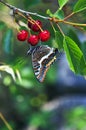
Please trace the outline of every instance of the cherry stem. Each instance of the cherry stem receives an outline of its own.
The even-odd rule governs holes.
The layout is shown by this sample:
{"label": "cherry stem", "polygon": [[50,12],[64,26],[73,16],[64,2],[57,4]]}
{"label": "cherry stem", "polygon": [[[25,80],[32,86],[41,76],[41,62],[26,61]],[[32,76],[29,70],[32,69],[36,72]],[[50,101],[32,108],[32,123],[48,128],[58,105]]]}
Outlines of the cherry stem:
{"label": "cherry stem", "polygon": [[35,23],[42,32],[43,30],[40,25],[38,25],[34,19],[33,20],[31,16],[30,20],[31,18],[31,21]]}
{"label": "cherry stem", "polygon": [[30,16],[28,19],[28,23],[29,21],[31,24],[35,24],[34,23],[31,18]]}
{"label": "cherry stem", "polygon": [[17,14],[21,16],[26,19],[28,18],[23,14],[21,12],[17,12]]}

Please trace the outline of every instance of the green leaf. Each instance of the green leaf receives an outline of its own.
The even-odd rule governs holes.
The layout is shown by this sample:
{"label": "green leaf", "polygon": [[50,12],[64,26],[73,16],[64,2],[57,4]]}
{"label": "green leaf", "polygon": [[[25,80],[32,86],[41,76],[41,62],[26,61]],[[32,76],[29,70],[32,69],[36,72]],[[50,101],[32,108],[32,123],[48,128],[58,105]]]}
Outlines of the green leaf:
{"label": "green leaf", "polygon": [[46,12],[50,17],[55,17],[59,19],[63,19],[64,17],[64,12],[63,11],[59,9],[53,14],[50,10],[49,8]]}
{"label": "green leaf", "polygon": [[63,36],[59,31],[55,31],[55,41],[58,46],[58,49],[62,49],[63,47]]}
{"label": "green leaf", "polygon": [[59,9],[60,10],[58,10],[52,15],[55,17],[59,19],[63,19],[64,17],[64,12],[63,11]]}
{"label": "green leaf", "polygon": [[80,74],[84,74],[82,75],[86,74],[86,70],[85,72],[86,68],[85,70],[86,66],[86,61],[85,63],[84,57],[82,52],[78,46],[70,37],[66,36],[64,38],[64,50],[65,50],[69,65],[71,70],[76,73]]}
{"label": "green leaf", "polygon": [[69,38],[70,36],[72,40],[73,38],[74,40],[77,44],[80,48],[81,47],[81,43],[75,31],[73,30],[75,29],[69,29],[68,34]]}
{"label": "green leaf", "polygon": [[3,38],[3,45],[5,46],[3,46],[6,53],[12,53],[12,29],[8,29],[5,33],[4,37]]}
{"label": "green leaf", "polygon": [[46,12],[46,14],[47,14],[51,17],[53,17],[53,15],[51,11],[50,10],[49,8]]}
{"label": "green leaf", "polygon": [[86,80],[86,66],[83,70],[84,77]]}
{"label": "green leaf", "polygon": [[78,0],[78,1],[75,5],[73,11],[75,13],[79,12],[86,9],[86,0]]}
{"label": "green leaf", "polygon": [[81,48],[83,52],[85,59],[86,61],[86,42],[85,42],[81,44]]}
{"label": "green leaf", "polygon": [[58,1],[60,8],[61,9],[62,9],[64,5],[69,1],[67,0],[58,0]]}

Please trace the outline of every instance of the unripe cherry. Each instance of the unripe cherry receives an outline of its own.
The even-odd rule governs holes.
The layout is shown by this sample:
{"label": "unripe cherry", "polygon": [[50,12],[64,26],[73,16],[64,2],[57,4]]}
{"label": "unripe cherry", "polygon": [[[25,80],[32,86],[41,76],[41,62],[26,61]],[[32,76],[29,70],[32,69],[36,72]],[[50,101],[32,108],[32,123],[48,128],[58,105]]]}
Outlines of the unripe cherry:
{"label": "unripe cherry", "polygon": [[17,35],[17,39],[20,41],[25,41],[27,39],[28,35],[28,31],[24,30],[20,30],[22,31],[19,31]]}
{"label": "unripe cherry", "polygon": [[47,30],[45,30],[39,33],[39,39],[43,42],[47,41],[48,39],[49,41],[50,36],[50,32]]}
{"label": "unripe cherry", "polygon": [[32,35],[27,39],[28,43],[29,43],[33,46],[37,45],[39,40],[38,36],[36,35]]}

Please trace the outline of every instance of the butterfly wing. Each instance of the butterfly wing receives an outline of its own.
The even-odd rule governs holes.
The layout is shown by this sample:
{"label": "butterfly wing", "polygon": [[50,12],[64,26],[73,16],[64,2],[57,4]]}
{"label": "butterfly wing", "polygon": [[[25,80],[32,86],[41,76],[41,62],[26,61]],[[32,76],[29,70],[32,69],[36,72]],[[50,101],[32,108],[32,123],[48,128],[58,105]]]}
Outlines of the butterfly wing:
{"label": "butterfly wing", "polygon": [[51,64],[55,61],[56,57],[56,55],[58,51],[57,49],[51,48],[50,47],[45,45],[40,45],[42,46],[38,46],[33,50],[32,57],[32,62],[35,75],[37,79],[41,82],[43,82],[45,78],[47,72]]}

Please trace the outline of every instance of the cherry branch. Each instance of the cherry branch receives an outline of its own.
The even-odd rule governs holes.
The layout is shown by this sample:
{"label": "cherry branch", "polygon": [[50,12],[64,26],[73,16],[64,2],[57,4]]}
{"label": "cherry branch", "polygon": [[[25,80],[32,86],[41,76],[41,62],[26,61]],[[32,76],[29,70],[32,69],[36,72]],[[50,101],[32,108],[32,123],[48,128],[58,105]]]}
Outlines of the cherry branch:
{"label": "cherry branch", "polygon": [[85,27],[86,25],[86,24],[76,23],[67,21],[63,19],[59,20],[61,19],[54,18],[50,18],[49,20],[55,22],[55,23],[59,23],[59,22],[63,23],[74,26]]}
{"label": "cherry branch", "polygon": [[9,8],[13,10],[14,12],[14,13],[18,14],[18,12],[19,12],[26,16],[27,17],[31,16],[29,15],[34,15],[44,19],[47,19],[48,21],[49,17],[46,17],[41,15],[37,13],[29,12],[16,7],[11,5],[7,3],[2,0],[0,0],[0,2],[7,6]]}
{"label": "cherry branch", "polygon": [[37,13],[29,12],[16,7],[11,5],[7,3],[2,0],[0,0],[1,3],[5,5],[9,8],[13,10],[14,14],[16,14],[20,15],[21,14],[27,18],[27,19],[30,18],[30,15],[34,15],[44,19],[49,20],[56,23],[60,22],[63,23],[74,26],[77,27],[75,26],[81,27],[85,27],[86,25],[86,24],[77,23],[66,21],[67,19],[74,15],[74,13],[72,13],[67,16],[63,19],[61,19],[61,20],[54,17],[50,18],[52,17],[49,17],[43,16]]}

